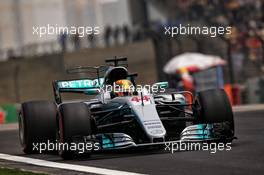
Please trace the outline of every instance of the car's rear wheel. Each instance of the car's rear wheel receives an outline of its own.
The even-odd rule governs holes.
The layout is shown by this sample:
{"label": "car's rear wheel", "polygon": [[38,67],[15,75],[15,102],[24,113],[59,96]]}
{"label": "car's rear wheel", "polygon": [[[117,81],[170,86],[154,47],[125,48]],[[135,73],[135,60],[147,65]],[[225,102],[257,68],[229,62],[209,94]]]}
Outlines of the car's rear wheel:
{"label": "car's rear wheel", "polygon": [[214,123],[215,127],[215,128],[219,128],[219,135],[224,135],[228,137],[233,137],[234,135],[234,120],[233,116],[232,107],[227,96],[227,95],[224,90],[220,89],[211,89],[213,90],[209,90],[203,91],[198,93],[197,97],[196,106],[196,112],[197,122],[200,123]]}
{"label": "car's rear wheel", "polygon": [[54,103],[46,101],[32,101],[30,102],[26,102],[21,105],[21,111],[20,111],[18,120],[19,122],[19,138],[24,152],[27,154],[38,152],[37,148],[34,148],[34,145],[38,145],[41,143],[45,143],[49,142],[54,143],[56,139],[56,117],[57,111],[56,106]]}
{"label": "car's rear wheel", "polygon": [[[70,146],[71,144],[75,144],[74,139],[77,135],[80,139],[84,136],[89,136],[92,134],[93,130],[93,124],[90,111],[87,106],[83,103],[68,103],[60,105],[59,110],[59,130],[60,144],[62,144]],[[75,152],[79,150],[74,150],[66,149],[66,147],[62,148],[60,148],[59,155],[64,159],[71,159],[75,156]],[[89,155],[89,152],[86,152],[85,155]]]}

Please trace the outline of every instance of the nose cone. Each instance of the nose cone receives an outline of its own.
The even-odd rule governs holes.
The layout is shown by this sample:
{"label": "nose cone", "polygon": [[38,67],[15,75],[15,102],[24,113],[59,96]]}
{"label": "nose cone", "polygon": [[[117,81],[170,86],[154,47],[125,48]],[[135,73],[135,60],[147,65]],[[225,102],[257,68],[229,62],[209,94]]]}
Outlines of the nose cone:
{"label": "nose cone", "polygon": [[135,114],[137,120],[145,132],[152,141],[155,138],[164,138],[166,134],[166,131],[161,121],[157,112],[156,107],[154,103],[151,103],[154,101],[151,96],[150,101],[153,101],[148,103],[143,103],[146,105],[141,105],[141,101],[140,103],[136,105],[132,103],[131,108]]}

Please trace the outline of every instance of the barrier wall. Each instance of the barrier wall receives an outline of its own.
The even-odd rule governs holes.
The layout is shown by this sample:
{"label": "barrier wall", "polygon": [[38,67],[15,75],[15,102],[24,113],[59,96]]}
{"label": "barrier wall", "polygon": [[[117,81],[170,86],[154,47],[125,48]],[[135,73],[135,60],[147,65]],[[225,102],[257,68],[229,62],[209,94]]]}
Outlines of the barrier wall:
{"label": "barrier wall", "polygon": [[4,105],[0,105],[0,124],[9,123],[13,123],[17,122],[17,106],[13,104],[8,104]]}

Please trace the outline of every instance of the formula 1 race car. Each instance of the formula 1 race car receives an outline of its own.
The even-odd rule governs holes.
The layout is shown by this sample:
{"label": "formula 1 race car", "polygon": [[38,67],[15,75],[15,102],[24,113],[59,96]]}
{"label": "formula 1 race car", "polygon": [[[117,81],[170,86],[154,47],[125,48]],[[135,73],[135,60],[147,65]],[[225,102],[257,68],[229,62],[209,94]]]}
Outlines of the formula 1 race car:
{"label": "formula 1 race car", "polygon": [[[106,60],[107,65],[96,67],[79,67],[66,70],[69,73],[84,73],[88,74],[95,73],[97,78],[66,80],[53,81],[53,85],[55,102],[43,101],[36,101],[26,102],[22,104],[19,119],[19,136],[23,151],[27,154],[35,153],[34,146],[37,143],[45,143],[50,142],[60,144],[83,143],[95,143],[100,150],[113,150],[147,146],[160,145],[172,141],[191,141],[196,142],[219,141],[228,142],[233,140],[234,136],[234,127],[233,112],[226,93],[221,89],[215,89],[198,92],[195,96],[190,92],[185,91],[177,92],[168,88],[168,82],[161,82],[155,83],[155,89],[147,89],[144,87],[139,91],[135,88],[131,91],[126,91],[120,87],[130,86],[131,87],[137,87],[135,80],[136,74],[129,74],[127,70],[127,58],[116,58]],[[81,93],[93,97],[93,99],[86,99],[75,101],[62,101],[61,93]],[[76,154],[76,151],[65,149],[59,149],[59,154],[65,159],[73,158]],[[120,85],[118,92],[108,88],[118,85]],[[92,149],[86,153],[89,154],[95,150]]]}

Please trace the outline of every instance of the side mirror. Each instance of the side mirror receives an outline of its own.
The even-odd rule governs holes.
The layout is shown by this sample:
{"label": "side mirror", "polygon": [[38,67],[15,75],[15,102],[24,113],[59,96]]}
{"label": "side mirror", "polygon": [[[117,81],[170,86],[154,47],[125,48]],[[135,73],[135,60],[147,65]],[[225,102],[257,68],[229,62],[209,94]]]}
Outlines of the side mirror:
{"label": "side mirror", "polygon": [[166,91],[164,90],[166,89],[169,87],[169,83],[167,82],[158,82],[152,85],[152,93],[162,92]]}
{"label": "side mirror", "polygon": [[169,83],[167,82],[158,82],[154,84],[152,84],[158,86],[160,88],[164,88],[165,89],[169,87]]}

